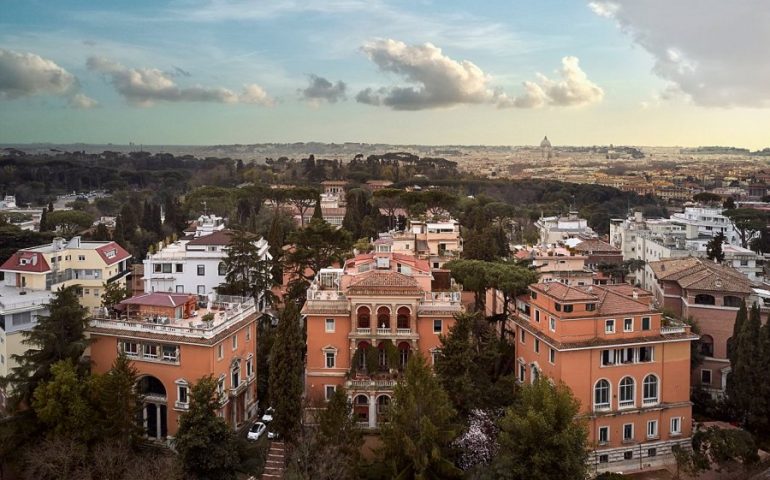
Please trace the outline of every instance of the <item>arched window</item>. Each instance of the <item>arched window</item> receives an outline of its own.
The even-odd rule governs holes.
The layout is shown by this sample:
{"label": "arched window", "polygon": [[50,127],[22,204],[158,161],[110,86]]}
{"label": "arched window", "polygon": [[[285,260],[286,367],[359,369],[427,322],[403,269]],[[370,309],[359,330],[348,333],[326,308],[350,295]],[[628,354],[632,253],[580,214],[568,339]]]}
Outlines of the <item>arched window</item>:
{"label": "arched window", "polygon": [[633,378],[629,377],[624,377],[621,381],[619,387],[619,407],[627,407],[634,406],[635,401],[634,396],[634,391],[635,383]]}
{"label": "arched window", "polygon": [[411,313],[408,307],[400,307],[397,312],[397,329],[411,329],[410,320]]}
{"label": "arched window", "polygon": [[366,367],[366,360],[367,352],[370,347],[369,342],[363,341],[358,344],[358,348],[357,361],[358,359],[357,368],[360,370],[364,370]]}
{"label": "arched window", "polygon": [[651,374],[644,377],[643,388],[643,404],[655,404],[659,401],[658,397],[659,385],[658,379],[655,375]]}
{"label": "arched window", "polygon": [[377,323],[376,328],[390,328],[390,308],[383,306],[378,308],[377,313]]}
{"label": "arched window", "polygon": [[365,306],[360,306],[357,311],[357,328],[370,328],[370,309]]}
{"label": "arched window", "polygon": [[359,422],[368,422],[369,414],[369,400],[367,396],[362,394],[360,394],[355,397],[354,402],[354,411],[357,418]]}
{"label": "arched window", "polygon": [[742,300],[741,298],[736,296],[735,296],[728,295],[724,296],[723,301],[724,306],[731,307],[739,308],[741,306]]}
{"label": "arched window", "polygon": [[383,423],[388,422],[388,411],[390,404],[390,397],[386,395],[380,395],[377,399],[377,416],[378,422]]}
{"label": "arched window", "polygon": [[604,409],[610,409],[610,383],[604,379],[600,379],[596,384],[594,390],[594,408],[599,410]]}
{"label": "arched window", "polygon": [[402,370],[406,367],[409,357],[410,351],[410,344],[406,342],[402,342],[398,345],[399,353],[399,365]]}
{"label": "arched window", "polygon": [[220,262],[218,265],[218,275],[221,276],[225,276],[227,272],[226,270],[226,266],[224,262]]}
{"label": "arched window", "polygon": [[709,335],[702,335],[699,341],[698,345],[699,353],[704,356],[713,357],[714,353],[713,337]]}
{"label": "arched window", "polygon": [[715,305],[715,298],[713,295],[705,294],[697,294],[695,297],[694,302],[695,304],[706,305]]}
{"label": "arched window", "polygon": [[237,360],[233,362],[231,369],[231,387],[236,390],[240,384],[240,363]]}

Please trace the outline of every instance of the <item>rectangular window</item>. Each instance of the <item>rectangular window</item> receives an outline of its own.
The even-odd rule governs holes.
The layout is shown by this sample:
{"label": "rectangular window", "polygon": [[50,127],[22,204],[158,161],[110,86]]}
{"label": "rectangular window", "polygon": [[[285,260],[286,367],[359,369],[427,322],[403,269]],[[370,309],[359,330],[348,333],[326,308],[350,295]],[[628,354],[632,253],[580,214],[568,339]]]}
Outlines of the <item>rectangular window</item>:
{"label": "rectangular window", "polygon": [[184,286],[182,285],[176,285],[175,288],[176,293],[184,293]]}
{"label": "rectangular window", "polygon": [[633,330],[633,318],[625,318],[624,321],[624,332],[632,332]]}
{"label": "rectangular window", "polygon": [[248,378],[250,378],[253,376],[254,372],[253,362],[253,358],[248,358],[246,362],[246,373]]}
{"label": "rectangular window", "polygon": [[709,369],[702,369],[701,372],[701,384],[708,385],[710,385],[712,381],[712,371]]}
{"label": "rectangular window", "polygon": [[325,321],[325,332],[330,333],[336,332],[335,331],[335,320],[332,318],[327,318]]}
{"label": "rectangular window", "polygon": [[643,331],[650,330],[651,328],[651,318],[649,317],[643,317],[642,320],[642,329]]}
{"label": "rectangular window", "polygon": [[85,261],[85,255],[78,255],[78,261]]}
{"label": "rectangular window", "polygon": [[609,441],[609,435],[610,431],[608,426],[603,426],[599,428],[598,435],[598,440],[599,444],[607,444]]}
{"label": "rectangular window", "polygon": [[247,342],[250,341],[251,335],[251,331],[252,327],[250,326],[248,326],[245,330],[245,339]]}
{"label": "rectangular window", "polygon": [[555,356],[556,352],[555,349],[551,348],[549,348],[549,361],[551,364],[555,364]]}
{"label": "rectangular window", "polygon": [[205,276],[205,265],[197,265],[197,275],[200,276]]}
{"label": "rectangular window", "polygon": [[177,351],[176,346],[170,345],[164,345],[162,348],[162,356],[163,360],[170,361],[177,361]]}
{"label": "rectangular window", "polygon": [[238,339],[237,334],[234,334],[232,337],[232,348],[233,350],[237,349],[238,345]]}
{"label": "rectangular window", "polygon": [[538,323],[540,323],[540,311],[536,309],[535,312],[535,321]]}
{"label": "rectangular window", "polygon": [[597,458],[599,458],[599,462],[600,464],[609,462],[609,455],[607,454],[602,454]]}
{"label": "rectangular window", "polygon": [[158,349],[157,345],[153,344],[145,344],[144,347],[144,356],[150,358],[157,358],[158,356]]}
{"label": "rectangular window", "polygon": [[657,455],[657,451],[656,448],[649,448],[647,451],[647,456],[650,457],[654,457]]}
{"label": "rectangular window", "polygon": [[615,333],[615,320],[613,319],[609,319],[605,321],[605,333],[607,334],[611,334]]}
{"label": "rectangular window", "polygon": [[652,362],[654,357],[654,351],[653,347],[639,347],[639,353],[638,362]]}
{"label": "rectangular window", "polygon": [[531,299],[535,300],[536,298],[537,300],[537,292],[536,292],[532,290],[530,291],[531,297]]}
{"label": "rectangular window", "polygon": [[623,440],[624,442],[633,441],[634,435],[634,425],[631,423],[627,424],[623,424]]}
{"label": "rectangular window", "polygon": [[556,320],[554,317],[550,317],[549,326],[550,326],[550,330],[555,332],[556,330]]}
{"label": "rectangular window", "polygon": [[185,385],[179,385],[177,386],[178,390],[178,403],[183,404],[187,404],[189,400],[188,399],[188,387]]}
{"label": "rectangular window", "polygon": [[647,422],[647,438],[657,438],[658,434],[658,425],[657,420],[651,420]]}
{"label": "rectangular window", "polygon": [[540,347],[540,340],[536,338],[534,340],[534,349],[535,353],[539,353]]}
{"label": "rectangular window", "polygon": [[586,311],[595,311],[596,305],[593,303],[590,303],[586,304]]}
{"label": "rectangular window", "polygon": [[573,312],[573,305],[564,305],[564,309],[562,310],[566,313],[570,313]]}
{"label": "rectangular window", "polygon": [[200,296],[206,295],[206,289],[205,285],[197,285],[197,294]]}
{"label": "rectangular window", "polygon": [[138,356],[139,354],[139,345],[138,343],[130,342],[123,342],[123,351],[125,355],[130,356]]}
{"label": "rectangular window", "polygon": [[326,352],[325,353],[325,362],[326,368],[334,368],[335,366],[335,360],[336,354],[332,351],[328,351]]}
{"label": "rectangular window", "polygon": [[555,303],[555,309],[556,311],[560,311],[562,310],[561,308],[561,304],[557,303]]}
{"label": "rectangular window", "polygon": [[523,364],[519,364],[519,381],[523,383],[526,379],[526,366]]}
{"label": "rectangular window", "polygon": [[220,398],[224,396],[225,390],[225,378],[223,374],[218,380],[217,387],[217,391]]}
{"label": "rectangular window", "polygon": [[610,366],[615,364],[615,350],[606,349],[601,351],[601,366]]}
{"label": "rectangular window", "polygon": [[681,417],[672,417],[670,421],[671,425],[670,426],[670,431],[671,435],[679,435],[682,433],[681,428]]}
{"label": "rectangular window", "polygon": [[433,319],[433,329],[434,333],[442,333],[442,331],[443,321],[439,319],[435,319],[434,321]]}
{"label": "rectangular window", "polygon": [[176,273],[183,273],[183,264],[179,263],[178,263],[176,264],[175,265],[175,269]]}
{"label": "rectangular window", "polygon": [[171,273],[172,271],[172,264],[168,263],[163,263],[162,266],[162,273]]}
{"label": "rectangular window", "polygon": [[336,386],[334,385],[325,385],[325,398],[327,401],[331,399],[335,393],[336,391]]}
{"label": "rectangular window", "polygon": [[93,296],[95,297],[99,297],[100,293],[99,289],[94,289],[93,292]]}
{"label": "rectangular window", "polygon": [[523,344],[527,343],[526,342],[526,331],[522,329],[520,331],[520,342]]}
{"label": "rectangular window", "polygon": [[220,360],[222,360],[224,356],[224,353],[223,344],[220,343],[218,346],[217,358]]}
{"label": "rectangular window", "polygon": [[630,451],[625,451],[623,454],[624,460],[632,460],[633,458],[633,451],[629,450]]}

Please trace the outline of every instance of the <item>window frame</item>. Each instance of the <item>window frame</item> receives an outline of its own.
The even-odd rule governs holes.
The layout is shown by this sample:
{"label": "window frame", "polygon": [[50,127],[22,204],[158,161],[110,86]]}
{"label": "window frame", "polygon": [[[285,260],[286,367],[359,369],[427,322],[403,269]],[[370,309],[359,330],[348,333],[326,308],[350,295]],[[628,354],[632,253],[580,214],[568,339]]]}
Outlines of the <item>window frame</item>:
{"label": "window frame", "polygon": [[647,421],[646,436],[647,439],[652,439],[659,438],[658,421],[654,419]]}
{"label": "window frame", "polygon": [[[682,435],[682,417],[678,416],[670,417],[670,436]],[[674,427],[676,423],[676,428]]]}
{"label": "window frame", "polygon": [[337,368],[336,365],[336,357],[337,353],[336,350],[330,349],[324,349],[324,368],[329,369]]}
{"label": "window frame", "polygon": [[197,264],[196,267],[197,276],[205,276],[205,265],[203,264]]}
{"label": "window frame", "polygon": [[[325,318],[325,333],[335,333],[336,327],[336,322],[334,318]],[[331,329],[330,327],[331,324]]]}
{"label": "window frame", "polygon": [[[611,392],[612,384],[607,379],[601,378],[595,382],[593,389],[593,408],[595,411],[611,409],[612,391]],[[600,396],[603,401],[606,397],[606,400],[601,402],[597,401],[600,397],[599,395],[600,389],[599,384],[602,384],[601,391],[607,391]]]}
{"label": "window frame", "polygon": [[605,335],[610,334],[615,334],[616,330],[615,319],[605,319],[605,327],[604,331]]}
{"label": "window frame", "polygon": [[648,331],[652,329],[652,321],[651,317],[647,316],[648,317],[642,317],[641,324],[641,330],[644,331]]}
{"label": "window frame", "polygon": [[[443,332],[443,319],[433,319],[433,333],[436,334],[442,334]],[[437,324],[438,326],[438,331],[437,328]]]}
{"label": "window frame", "polygon": [[[622,425],[622,441],[625,442],[633,442],[635,437],[635,425],[632,421],[632,423],[626,423]],[[627,431],[626,427],[630,427],[630,435],[626,435]]]}
{"label": "window frame", "polygon": [[[660,400],[660,379],[654,374],[650,373],[644,377],[643,382],[643,389],[642,404],[643,406],[659,404]],[[651,385],[654,385],[655,392],[655,396],[648,396],[648,388],[652,388]],[[652,379],[655,381],[648,384],[648,379]]]}
{"label": "window frame", "polygon": [[[597,442],[601,445],[607,445],[610,441],[610,427],[605,425],[598,428],[597,435]],[[604,435],[601,433],[604,432]],[[601,438],[604,437],[604,439]]]}
{"label": "window frame", "polygon": [[623,331],[627,333],[629,332],[633,332],[634,331],[633,326],[633,319],[632,317],[630,318],[624,318],[623,322]]}

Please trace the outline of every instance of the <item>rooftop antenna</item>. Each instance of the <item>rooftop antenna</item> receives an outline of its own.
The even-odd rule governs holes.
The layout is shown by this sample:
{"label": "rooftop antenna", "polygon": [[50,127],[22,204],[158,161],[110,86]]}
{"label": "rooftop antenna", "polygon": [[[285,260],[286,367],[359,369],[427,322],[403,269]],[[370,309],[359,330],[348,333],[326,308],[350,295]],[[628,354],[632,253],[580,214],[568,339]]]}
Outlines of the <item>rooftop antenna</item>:
{"label": "rooftop antenna", "polygon": [[207,201],[204,200],[202,203],[203,203],[204,211],[204,215],[207,215]]}

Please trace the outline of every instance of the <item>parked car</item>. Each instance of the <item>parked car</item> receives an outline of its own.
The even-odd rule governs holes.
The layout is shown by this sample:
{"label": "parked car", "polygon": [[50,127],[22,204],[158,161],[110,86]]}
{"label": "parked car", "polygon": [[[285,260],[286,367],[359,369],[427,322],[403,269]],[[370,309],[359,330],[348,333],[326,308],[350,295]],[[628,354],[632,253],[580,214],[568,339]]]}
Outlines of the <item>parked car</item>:
{"label": "parked car", "polygon": [[272,407],[268,407],[261,418],[261,422],[267,424],[271,422],[273,420],[274,410]]}
{"label": "parked car", "polygon": [[257,422],[249,429],[247,435],[247,439],[252,440],[258,440],[266,432],[267,428],[265,424],[261,422]]}
{"label": "parked car", "polygon": [[280,438],[278,433],[273,431],[269,431],[268,434],[268,439],[272,439],[271,440]]}

